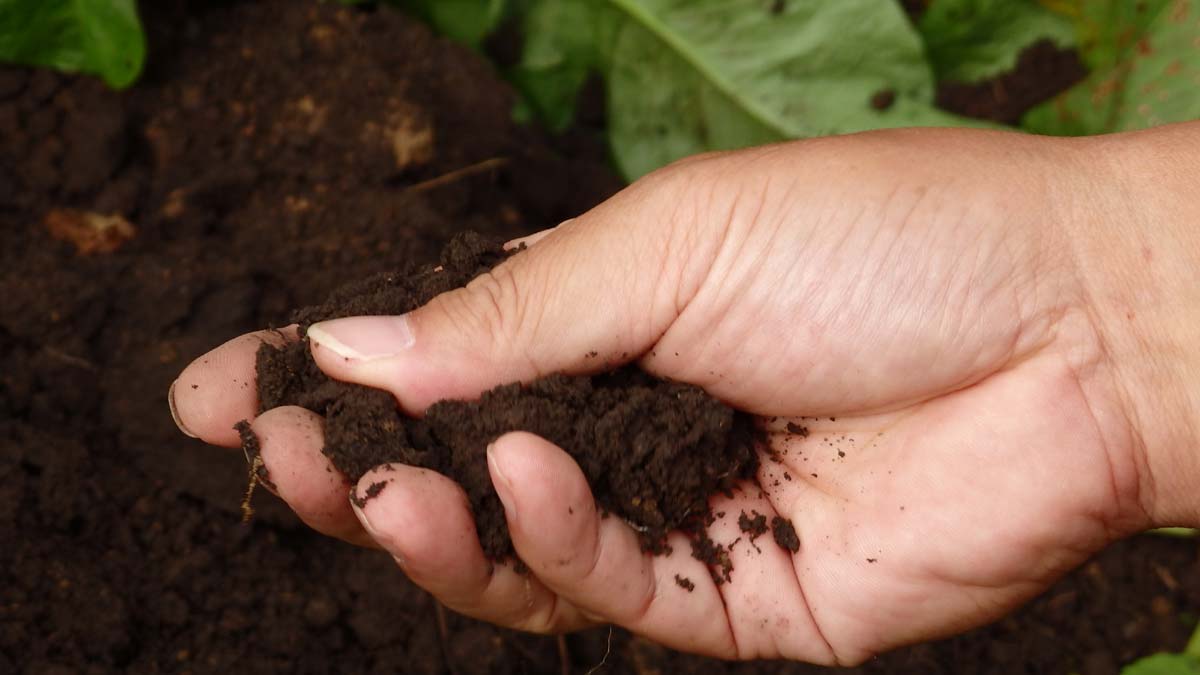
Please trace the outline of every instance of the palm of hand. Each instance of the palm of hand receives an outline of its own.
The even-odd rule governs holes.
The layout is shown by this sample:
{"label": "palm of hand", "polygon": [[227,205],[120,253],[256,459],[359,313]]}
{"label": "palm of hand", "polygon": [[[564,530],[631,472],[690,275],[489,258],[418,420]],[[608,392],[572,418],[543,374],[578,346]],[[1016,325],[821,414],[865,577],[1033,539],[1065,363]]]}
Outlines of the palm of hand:
{"label": "palm of hand", "polygon": [[[771,247],[803,251],[808,272],[772,272],[773,255],[754,256],[762,286],[737,283],[737,269],[717,270],[731,283],[701,291],[687,310],[722,317],[709,328],[713,350],[727,362],[768,364],[748,373],[712,373],[705,386],[748,409],[781,414],[794,410],[819,411],[832,417],[803,420],[772,419],[771,455],[764,454],[759,485],[714,508],[735,515],[744,510],[791,518],[803,544],[793,557],[772,546],[735,549],[733,581],[718,588],[728,624],[723,649],[743,657],[780,655],[824,662],[856,663],[891,647],[959,632],[1000,617],[1117,537],[1137,527],[1135,445],[1106,372],[1102,344],[1080,303],[1064,264],[1036,250],[1047,203],[1032,199],[1023,210],[949,165],[944,176],[917,176],[907,185],[885,158],[881,195],[854,184],[854,199],[830,199],[814,229],[778,226],[769,238]],[[778,325],[764,317],[816,317],[822,331]],[[712,538],[728,543],[740,534],[729,517],[712,526]],[[808,426],[808,436],[787,433],[787,422]],[[743,294],[736,303],[724,297],[731,286]],[[797,215],[780,207],[781,222]]]}
{"label": "palm of hand", "polygon": [[[733,581],[720,587],[731,638],[740,656],[789,656],[819,661],[857,662],[894,646],[950,634],[993,620],[1048,586],[1051,581],[1112,540],[1115,515],[1096,506],[1119,503],[1105,443],[1072,376],[1051,364],[1031,363],[958,392],[884,415],[802,421],[810,430],[806,438],[777,430],[771,438],[779,464],[765,456],[761,478],[764,499],[754,489],[716,508],[737,515],[742,509],[791,518],[801,539],[801,551],[789,557],[771,543],[760,553],[743,545],[735,547]],[[717,522],[710,536],[727,543],[740,534],[731,522]]]}

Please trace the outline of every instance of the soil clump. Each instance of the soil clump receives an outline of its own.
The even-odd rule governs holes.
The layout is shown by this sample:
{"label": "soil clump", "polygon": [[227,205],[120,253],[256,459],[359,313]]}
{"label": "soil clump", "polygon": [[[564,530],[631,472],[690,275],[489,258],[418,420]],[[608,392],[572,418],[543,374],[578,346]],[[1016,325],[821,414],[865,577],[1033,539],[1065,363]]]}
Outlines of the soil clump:
{"label": "soil clump", "polygon": [[[263,410],[282,405],[299,405],[325,416],[325,455],[355,484],[368,470],[391,461],[431,469],[458,482],[468,495],[485,555],[502,561],[513,554],[503,510],[487,470],[486,446],[507,431],[527,431],[543,437],[567,451],[578,462],[602,511],[621,517],[637,530],[643,549],[656,553],[667,552],[666,534],[675,528],[693,531],[712,521],[707,498],[715,492],[728,492],[738,480],[753,478],[757,465],[753,420],[693,386],[659,380],[630,365],[592,376],[551,375],[527,384],[504,384],[484,393],[479,401],[444,401],[433,404],[420,420],[405,417],[387,392],[332,380],[315,367],[307,340],[278,347],[264,343],[258,353],[258,389]],[[439,263],[375,277],[339,290],[325,304],[296,312],[302,336],[312,322],[353,315],[403,314],[424,304],[438,294],[462,286],[508,257],[501,245],[471,232],[455,237],[442,253]]]}

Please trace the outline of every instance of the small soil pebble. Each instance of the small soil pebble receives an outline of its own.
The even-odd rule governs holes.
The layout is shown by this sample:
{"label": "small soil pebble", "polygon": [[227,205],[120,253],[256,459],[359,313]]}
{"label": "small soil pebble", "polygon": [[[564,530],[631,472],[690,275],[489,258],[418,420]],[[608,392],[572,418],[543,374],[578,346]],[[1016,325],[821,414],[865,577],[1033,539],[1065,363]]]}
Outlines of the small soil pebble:
{"label": "small soil pebble", "polygon": [[774,538],[777,544],[781,547],[794,553],[798,552],[800,545],[800,541],[792,523],[789,519],[785,519],[779,516],[776,516],[772,519],[771,526]]}
{"label": "small soil pebble", "polygon": [[789,422],[786,426],[786,429],[789,434],[798,435],[802,437],[808,437],[810,433],[808,428],[793,422]]}
{"label": "small soil pebble", "polygon": [[[751,419],[691,385],[659,380],[632,366],[591,376],[551,375],[526,384],[506,384],[484,393],[478,401],[441,401],[431,406],[420,420],[404,417],[388,392],[331,380],[314,365],[307,339],[278,348],[264,343],[256,358],[261,409],[296,404],[325,416],[325,454],[353,483],[373,467],[392,461],[431,469],[458,481],[467,494],[485,554],[500,561],[513,555],[502,505],[494,491],[486,463],[486,446],[505,432],[523,430],[542,436],[568,452],[579,464],[602,511],[620,516],[637,530],[645,551],[666,553],[666,533],[679,528],[696,536],[713,517],[707,501],[715,492],[728,492],[739,480],[752,478],[757,468],[756,431]],[[510,256],[499,244],[469,232],[454,239],[442,253],[440,263],[379,276],[336,290],[325,304],[295,313],[302,337],[310,323],[351,315],[398,315],[415,309],[439,294],[462,286]],[[722,548],[708,546],[700,550],[728,578],[728,556]]]}

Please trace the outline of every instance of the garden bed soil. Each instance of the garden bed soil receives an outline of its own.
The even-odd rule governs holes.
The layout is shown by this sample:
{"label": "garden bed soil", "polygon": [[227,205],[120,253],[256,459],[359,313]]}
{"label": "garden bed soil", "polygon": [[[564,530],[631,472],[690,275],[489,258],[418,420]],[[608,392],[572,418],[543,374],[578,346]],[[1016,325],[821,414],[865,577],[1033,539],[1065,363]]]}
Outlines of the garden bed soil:
{"label": "garden bed soil", "polygon": [[[559,643],[450,615],[442,623],[430,598],[405,580],[388,556],[313,535],[273,498],[259,498],[255,522],[243,526],[239,509],[246,470],[241,453],[215,449],[179,435],[165,406],[165,391],[183,365],[226,338],[286,319],[290,308],[315,304],[341,284],[428,260],[456,233],[469,228],[502,238],[552,225],[589,207],[618,188],[594,132],[578,130],[557,140],[511,123],[512,93],[477,56],[394,12],[353,10],[328,4],[274,0],[258,3],[142,2],[152,50],[144,82],[126,93],[111,93],[94,81],[14,68],[0,68],[0,551],[0,672],[276,672],[561,673]],[[849,673],[1116,673],[1120,664],[1156,650],[1181,648],[1200,605],[1200,552],[1195,541],[1145,537],[1115,545],[1022,610],[996,625],[941,642],[896,651]],[[595,629],[566,637],[565,654],[573,672],[585,672],[607,656],[604,673],[806,673],[822,669],[787,663],[730,664],[677,654],[617,630]]]}

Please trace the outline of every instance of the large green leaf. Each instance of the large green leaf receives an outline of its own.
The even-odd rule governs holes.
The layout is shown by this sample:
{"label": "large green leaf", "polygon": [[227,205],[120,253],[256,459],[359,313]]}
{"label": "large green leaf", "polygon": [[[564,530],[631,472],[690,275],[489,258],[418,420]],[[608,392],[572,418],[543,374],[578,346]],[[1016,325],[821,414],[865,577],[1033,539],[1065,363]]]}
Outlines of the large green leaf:
{"label": "large green leaf", "polygon": [[1166,123],[1200,118],[1200,0],[1075,0],[1079,8],[1084,60],[1095,69],[1089,78],[1064,94],[1030,111],[1023,121],[1023,126],[1033,132],[1062,135],[1083,135],[1145,128]]}
{"label": "large green leaf", "polygon": [[131,84],[140,72],[145,59],[145,40],[137,14],[134,0],[0,0],[0,60],[55,68],[66,71],[92,73],[100,76],[111,86],[120,88]]}
{"label": "large green leaf", "polygon": [[1075,44],[1075,29],[1071,19],[1034,0],[934,0],[919,21],[918,28],[925,42],[929,56],[939,79],[973,83],[1012,69],[1022,51],[1035,42],[1046,38],[1063,47]]}
{"label": "large green leaf", "polygon": [[535,0],[518,8],[518,12],[524,15],[522,25],[525,43],[520,63],[509,71],[508,76],[518,87],[546,125],[555,132],[566,128],[574,118],[575,104],[578,94],[590,72],[600,68],[606,59],[604,46],[611,43],[616,15],[598,0]]}
{"label": "large green leaf", "polygon": [[[496,29],[505,15],[508,3],[504,0],[381,0],[386,3],[400,7],[429,23],[435,30],[452,39],[477,49],[481,47],[483,40]],[[364,4],[373,0],[337,0],[340,4],[349,5]]]}
{"label": "large green leaf", "polygon": [[[897,3],[868,0],[765,2],[757,0],[609,0],[609,7],[620,17],[607,62],[609,130],[613,154],[621,171],[631,179],[681,157],[706,150],[734,148],[778,140],[901,126],[961,125],[969,122],[933,108],[934,79],[918,36]],[[894,95],[894,101],[883,111],[871,105],[872,99],[882,91]]]}
{"label": "large green leaf", "polygon": [[1122,675],[1200,675],[1200,658],[1185,654],[1169,654],[1164,653],[1153,655],[1142,659],[1122,669]]}

